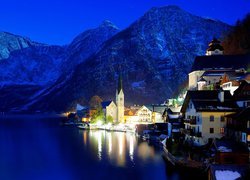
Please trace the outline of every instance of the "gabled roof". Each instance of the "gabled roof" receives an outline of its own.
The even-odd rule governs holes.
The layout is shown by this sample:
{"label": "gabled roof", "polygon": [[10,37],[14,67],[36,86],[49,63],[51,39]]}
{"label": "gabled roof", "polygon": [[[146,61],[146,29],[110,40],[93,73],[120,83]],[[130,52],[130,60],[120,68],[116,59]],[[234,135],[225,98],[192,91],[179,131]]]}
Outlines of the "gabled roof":
{"label": "gabled roof", "polygon": [[250,107],[248,107],[236,113],[228,115],[225,117],[230,117],[234,119],[242,121],[240,120],[250,120]]}
{"label": "gabled roof", "polygon": [[190,101],[193,103],[196,110],[196,111],[201,112],[232,112],[237,110],[239,108],[238,107],[231,94],[230,95],[230,91],[223,91],[224,93],[224,102],[221,102],[218,97],[219,90],[203,90],[201,91],[188,91],[186,96],[182,107],[181,112],[185,112],[187,108]]}
{"label": "gabled roof", "polygon": [[229,55],[211,56],[197,56],[195,59],[191,72],[193,71],[209,69],[232,69],[239,69],[244,68],[246,71],[250,66],[250,54],[245,54],[247,55]]}
{"label": "gabled roof", "polygon": [[146,105],[145,107],[149,109],[149,110],[153,112],[153,111],[156,112],[163,114],[166,108],[166,106],[162,105]]}
{"label": "gabled roof", "polygon": [[208,82],[203,78],[205,77],[201,77],[198,81],[199,82]]}
{"label": "gabled roof", "polygon": [[168,114],[179,114],[181,111],[181,106],[177,107],[169,107],[167,110]]}
{"label": "gabled roof", "polygon": [[250,82],[245,80],[243,81],[242,81],[238,89],[235,90],[234,95],[235,100],[250,100]]}
{"label": "gabled roof", "polygon": [[113,101],[105,101],[101,103],[103,109],[110,105],[112,102]]}
{"label": "gabled roof", "polygon": [[124,111],[124,115],[127,116],[136,116],[136,112],[137,113],[139,109],[128,109]]}
{"label": "gabled roof", "polygon": [[76,111],[88,110],[87,109],[89,108],[87,106],[83,106],[79,104],[78,103],[76,107]]}

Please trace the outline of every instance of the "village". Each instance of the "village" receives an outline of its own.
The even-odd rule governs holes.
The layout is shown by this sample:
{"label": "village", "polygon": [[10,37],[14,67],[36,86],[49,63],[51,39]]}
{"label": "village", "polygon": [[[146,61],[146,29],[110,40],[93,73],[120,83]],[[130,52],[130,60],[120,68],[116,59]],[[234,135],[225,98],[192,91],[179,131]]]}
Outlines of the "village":
{"label": "village", "polygon": [[219,174],[224,177],[228,175],[236,178],[245,177],[249,174],[250,129],[250,76],[249,55],[224,55],[222,46],[219,41],[215,37],[210,43],[205,55],[196,57],[192,69],[189,74],[187,91],[180,95],[161,104],[141,105],[137,105],[125,107],[126,96],[123,91],[122,76],[119,76],[118,85],[116,93],[116,101],[102,101],[100,97],[96,96],[92,98],[92,103],[89,107],[77,104],[74,112],[67,112],[68,119],[67,124],[77,124],[80,129],[101,129],[111,131],[118,131],[134,133],[145,140],[157,140],[163,144],[164,156],[168,162],[175,166],[183,168],[197,169],[201,172],[207,172],[209,179],[215,179]]}

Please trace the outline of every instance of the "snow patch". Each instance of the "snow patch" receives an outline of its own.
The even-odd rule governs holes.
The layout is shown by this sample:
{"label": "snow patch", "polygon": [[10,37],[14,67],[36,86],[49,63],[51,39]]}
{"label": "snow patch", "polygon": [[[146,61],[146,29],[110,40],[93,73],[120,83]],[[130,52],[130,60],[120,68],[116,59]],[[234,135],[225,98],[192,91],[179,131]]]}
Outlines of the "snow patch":
{"label": "snow patch", "polygon": [[215,172],[215,176],[217,180],[234,180],[241,177],[240,173],[236,172],[238,171],[234,171],[224,170],[225,171],[221,170],[216,170]]}

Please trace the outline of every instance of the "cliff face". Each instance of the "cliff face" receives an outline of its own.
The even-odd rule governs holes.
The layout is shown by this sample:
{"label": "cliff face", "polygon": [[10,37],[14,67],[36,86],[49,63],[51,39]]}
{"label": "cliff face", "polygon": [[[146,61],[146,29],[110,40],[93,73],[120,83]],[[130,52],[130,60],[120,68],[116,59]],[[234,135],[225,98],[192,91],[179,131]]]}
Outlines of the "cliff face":
{"label": "cliff face", "polygon": [[123,79],[125,95],[125,102],[133,104],[152,103],[157,103],[162,102],[172,95],[172,94],[185,79],[192,66],[195,56],[205,54],[207,46],[213,37],[222,37],[231,27],[221,22],[195,16],[175,6],[169,6],[165,7],[152,9],[126,29],[118,33],[118,29],[114,25],[109,22],[105,22],[97,29],[87,31],[76,37],[70,45],[66,47],[59,47],[67,53],[60,53],[60,62],[60,70],[55,79],[49,86],[43,87],[30,101],[24,105],[26,109],[39,110],[64,110],[74,102],[79,99],[84,99],[88,101],[90,97],[97,94],[104,99],[109,99],[114,98],[117,85],[117,80],[119,72],[123,75]]}

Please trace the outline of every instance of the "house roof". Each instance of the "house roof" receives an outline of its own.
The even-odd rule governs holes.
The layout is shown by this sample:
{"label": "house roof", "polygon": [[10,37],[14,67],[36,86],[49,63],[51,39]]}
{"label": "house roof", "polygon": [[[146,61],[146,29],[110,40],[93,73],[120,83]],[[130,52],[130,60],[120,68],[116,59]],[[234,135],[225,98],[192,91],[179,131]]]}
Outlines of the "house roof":
{"label": "house roof", "polygon": [[235,100],[250,100],[250,81],[243,80],[240,85],[238,89],[235,90],[234,95]]}
{"label": "house roof", "polygon": [[228,115],[226,116],[228,117],[239,120],[250,120],[250,107],[248,107],[244,109],[240,111],[239,111],[236,113]]}
{"label": "house roof", "polygon": [[101,103],[103,109],[110,105],[112,102],[113,101],[105,101]]}
{"label": "house roof", "polygon": [[164,105],[146,105],[145,107],[149,109],[149,110],[153,112],[153,111],[156,112],[163,114],[166,108],[166,106]]}
{"label": "house roof", "polygon": [[229,55],[211,56],[197,56],[195,59],[191,72],[193,71],[209,69],[239,69],[244,68],[246,71],[250,66],[250,54],[245,54],[247,55]]}
{"label": "house roof", "polygon": [[179,114],[181,110],[181,106],[177,107],[169,107],[167,110],[168,114]]}
{"label": "house roof", "polygon": [[235,111],[239,108],[238,107],[231,94],[230,95],[230,91],[223,91],[224,93],[224,102],[221,102],[218,97],[218,95],[220,91],[216,90],[205,90],[199,91],[195,90],[197,91],[188,91],[186,96],[182,107],[181,112],[185,112],[187,108],[190,101],[194,104],[196,111],[201,112],[215,112],[213,111],[220,112],[230,112]]}
{"label": "house roof", "polygon": [[88,110],[87,109],[89,108],[87,106],[83,106],[79,104],[78,103],[76,107],[76,111]]}
{"label": "house roof", "polygon": [[205,77],[201,77],[198,81],[199,82],[208,82],[203,78]]}
{"label": "house roof", "polygon": [[124,115],[127,116],[136,116],[136,112],[137,113],[139,109],[128,109],[124,111]]}

